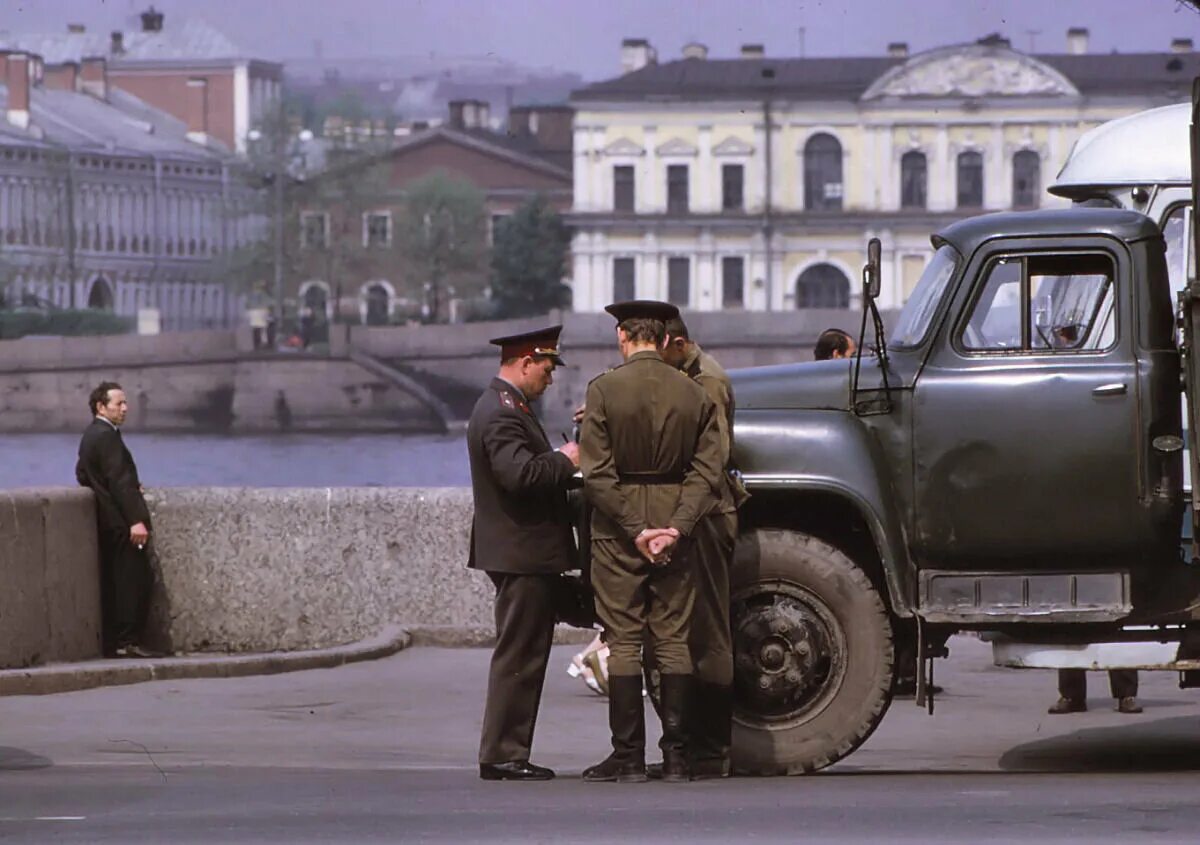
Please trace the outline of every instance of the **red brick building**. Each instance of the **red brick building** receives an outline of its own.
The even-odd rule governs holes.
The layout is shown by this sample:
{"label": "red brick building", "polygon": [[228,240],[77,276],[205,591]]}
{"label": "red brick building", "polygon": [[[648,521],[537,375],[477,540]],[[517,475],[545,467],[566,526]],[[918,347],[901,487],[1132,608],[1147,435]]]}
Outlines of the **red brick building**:
{"label": "red brick building", "polygon": [[141,14],[141,30],[89,33],[80,25],[69,25],[66,32],[50,34],[16,33],[0,38],[0,49],[15,50],[41,56],[46,64],[65,68],[67,73],[90,66],[103,76],[93,81],[117,88],[188,123],[189,131],[209,136],[237,153],[245,153],[247,136],[281,97],[282,65],[250,58],[246,52],[214,27],[196,18],[167,25],[164,15],[151,8]]}
{"label": "red brick building", "polygon": [[[447,124],[411,135],[389,151],[362,160],[311,180],[345,178],[345,167],[370,171],[369,179],[385,183],[369,202],[341,191],[338,199],[322,202],[302,198],[293,244],[299,246],[298,272],[289,286],[301,302],[332,319],[335,299],[340,300],[342,317],[367,323],[389,322],[415,315],[425,306],[425,279],[418,277],[393,240],[408,185],[437,171],[472,185],[483,195],[485,254],[476,271],[458,280],[458,292],[464,298],[483,290],[487,283],[486,248],[497,223],[535,195],[542,195],[553,208],[565,212],[570,206],[573,186],[571,172],[534,153],[538,139],[488,131],[485,104],[467,100],[451,104],[451,119]],[[336,250],[345,260],[334,262],[329,258]],[[346,181],[350,194],[355,192],[353,179]],[[441,319],[449,317],[448,309],[439,308]]]}

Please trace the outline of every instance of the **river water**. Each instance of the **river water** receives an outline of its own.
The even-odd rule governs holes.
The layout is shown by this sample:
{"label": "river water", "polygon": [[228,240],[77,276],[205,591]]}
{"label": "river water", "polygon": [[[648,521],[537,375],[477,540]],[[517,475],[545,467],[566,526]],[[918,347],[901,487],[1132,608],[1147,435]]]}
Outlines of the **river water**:
{"label": "river water", "polygon": [[[210,435],[132,433],[122,433],[137,463],[141,479],[147,487],[194,486],[311,487],[356,486],[468,486],[470,481],[465,438],[463,434],[408,436],[381,434],[303,434],[229,437]],[[79,434],[0,434],[0,489],[39,486],[73,485]]]}

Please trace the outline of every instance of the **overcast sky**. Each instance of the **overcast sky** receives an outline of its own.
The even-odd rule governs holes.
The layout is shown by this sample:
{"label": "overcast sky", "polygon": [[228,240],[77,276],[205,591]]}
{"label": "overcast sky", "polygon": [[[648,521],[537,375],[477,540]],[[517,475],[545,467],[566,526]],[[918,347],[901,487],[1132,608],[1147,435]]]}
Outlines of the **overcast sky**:
{"label": "overcast sky", "polygon": [[[1165,50],[1173,37],[1191,37],[1200,47],[1200,15],[1177,0],[154,0],[169,25],[182,16],[198,16],[218,26],[253,55],[272,60],[311,56],[318,40],[326,58],[419,55],[492,55],[525,64],[578,72],[591,81],[617,74],[620,42],[623,37],[648,37],[662,60],[678,57],[681,46],[694,39],[709,46],[711,58],[735,56],[741,43],[762,42],[773,56],[881,55],[890,41],[906,41],[912,51],[972,40],[995,30],[1005,34],[1017,48],[1028,50],[1032,40],[1037,52],[1063,52],[1069,26],[1089,27],[1093,52]],[[149,0],[0,0],[0,30],[62,31],[72,21],[105,31],[132,25]]]}

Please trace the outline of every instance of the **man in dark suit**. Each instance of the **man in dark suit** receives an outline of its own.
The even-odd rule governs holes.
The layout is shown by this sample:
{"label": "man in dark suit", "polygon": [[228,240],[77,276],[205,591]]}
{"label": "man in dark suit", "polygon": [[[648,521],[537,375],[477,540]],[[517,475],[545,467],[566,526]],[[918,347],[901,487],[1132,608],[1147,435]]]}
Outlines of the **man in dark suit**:
{"label": "man in dark suit", "polygon": [[79,447],[76,477],[79,484],[91,488],[95,495],[99,546],[101,561],[101,588],[103,623],[103,649],[106,656],[129,657],[158,657],[139,643],[147,613],[153,578],[147,551],[150,535],[150,518],[133,458],[124,444],[119,430],[127,415],[128,405],[124,391],[116,382],[103,382],[89,395],[89,409],[94,419],[83,435]]}
{"label": "man in dark suit", "polygon": [[500,372],[477,402],[470,418],[467,436],[475,507],[469,567],[487,572],[496,587],[495,609],[497,641],[491,661],[479,757],[481,778],[488,780],[549,780],[555,772],[528,761],[556,620],[577,622],[578,594],[562,574],[578,565],[567,493],[578,467],[578,445],[571,441],[554,450],[529,403],[540,396],[553,381],[553,369],[562,362],[557,349],[561,325],[544,330],[491,340],[502,349]]}

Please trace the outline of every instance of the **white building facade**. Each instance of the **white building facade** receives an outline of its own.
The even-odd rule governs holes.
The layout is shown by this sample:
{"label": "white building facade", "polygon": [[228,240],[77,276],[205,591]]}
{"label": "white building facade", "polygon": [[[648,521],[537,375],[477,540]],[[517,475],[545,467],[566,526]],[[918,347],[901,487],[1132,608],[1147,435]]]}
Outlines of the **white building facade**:
{"label": "white building facade", "polygon": [[857,305],[866,239],[877,236],[883,243],[882,307],[898,307],[906,300],[932,252],[930,235],[954,220],[978,213],[1064,204],[1044,192],[1081,133],[1110,119],[1187,98],[1189,81],[1200,69],[1190,42],[1177,41],[1167,53],[1093,55],[1086,52],[1086,32],[1072,30],[1067,54],[1034,57],[1014,50],[1000,37],[909,56],[896,44],[885,58],[767,60],[755,47],[736,60],[710,60],[700,45],[689,45],[682,60],[659,65],[645,42],[626,42],[622,60],[630,73],[574,93],[573,291],[576,311],[598,311],[611,301],[636,297],[668,300],[692,310],[846,308]]}

